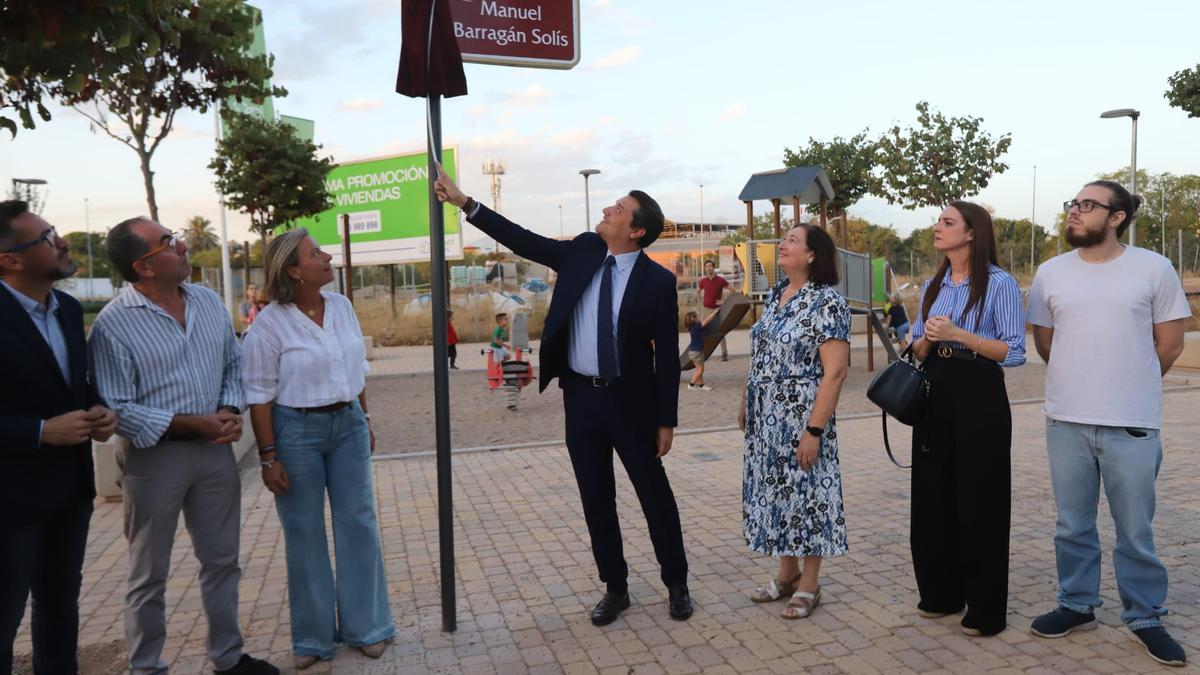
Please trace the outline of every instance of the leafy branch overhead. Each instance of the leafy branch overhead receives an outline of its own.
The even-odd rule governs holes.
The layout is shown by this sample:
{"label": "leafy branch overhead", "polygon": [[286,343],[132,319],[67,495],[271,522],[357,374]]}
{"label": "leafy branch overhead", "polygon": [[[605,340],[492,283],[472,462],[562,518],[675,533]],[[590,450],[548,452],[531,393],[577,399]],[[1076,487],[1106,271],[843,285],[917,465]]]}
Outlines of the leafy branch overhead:
{"label": "leafy branch overhead", "polygon": [[[824,170],[836,196],[827,204],[834,214],[842,214],[870,192],[872,184],[872,171],[875,166],[875,151],[876,141],[867,137],[869,131],[865,130],[850,138],[835,137],[827,143],[810,137],[807,146],[795,149],[784,148],[784,165],[788,167],[809,166],[820,166]],[[818,213],[821,205],[815,204],[808,207],[809,213]]]}
{"label": "leafy branch overhead", "polygon": [[[74,108],[99,130],[133,149],[139,156],[151,219],[158,219],[151,158],[172,129],[176,113],[186,108],[204,112],[216,102],[227,99],[262,101],[266,96],[287,94],[285,90],[269,86],[272,58],[249,55],[259,14],[248,10],[242,0],[115,0],[111,2],[64,3],[17,0],[0,5],[0,39],[3,45],[5,78],[0,81],[0,110],[15,109],[26,129],[34,126],[31,108],[47,121],[50,117],[42,99],[50,99]],[[16,125],[0,116],[0,126],[16,134]]]}
{"label": "leafy branch overhead", "polygon": [[334,160],[330,158],[319,158],[315,155],[321,147],[297,136],[293,127],[283,122],[262,120],[258,117],[227,111],[222,115],[228,130],[224,138],[218,142],[216,157],[208,165],[217,175],[216,184],[229,206],[250,216],[252,229],[264,235],[297,219],[323,212],[330,207],[325,180]]}
{"label": "leafy branch overhead", "polygon": [[996,139],[981,128],[982,118],[969,116],[948,118],[939,111],[931,111],[928,103],[923,101],[915,105],[918,112],[916,124],[905,129],[896,126],[884,133],[877,143],[876,159],[877,165],[876,186],[872,191],[893,204],[898,203],[911,210],[921,207],[941,207],[954,200],[969,197],[978,193],[988,185],[992,177],[1008,169],[1008,165],[999,160],[1011,146],[1011,134],[1004,134]]}
{"label": "leafy branch overhead", "polygon": [[1187,113],[1189,117],[1200,117],[1200,64],[1194,68],[1182,70],[1169,77],[1168,82],[1170,86],[1165,95],[1171,106],[1179,108]]}

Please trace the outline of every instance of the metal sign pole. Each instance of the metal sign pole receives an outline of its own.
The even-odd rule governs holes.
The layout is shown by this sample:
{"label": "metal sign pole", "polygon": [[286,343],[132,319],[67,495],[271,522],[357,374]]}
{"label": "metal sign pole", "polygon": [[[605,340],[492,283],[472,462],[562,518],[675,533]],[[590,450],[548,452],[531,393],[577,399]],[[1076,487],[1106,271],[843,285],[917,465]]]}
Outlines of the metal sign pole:
{"label": "metal sign pole", "polygon": [[351,255],[349,213],[342,215],[343,242],[342,246],[343,256],[343,265],[344,293],[353,306],[353,284]]}
{"label": "metal sign pole", "polygon": [[429,155],[430,245],[431,260],[430,275],[434,364],[436,462],[438,493],[439,544],[443,632],[456,631],[456,615],[451,449],[450,436],[447,328],[446,317],[449,293],[446,275],[444,209],[433,189],[442,153],[440,95],[429,95]]}

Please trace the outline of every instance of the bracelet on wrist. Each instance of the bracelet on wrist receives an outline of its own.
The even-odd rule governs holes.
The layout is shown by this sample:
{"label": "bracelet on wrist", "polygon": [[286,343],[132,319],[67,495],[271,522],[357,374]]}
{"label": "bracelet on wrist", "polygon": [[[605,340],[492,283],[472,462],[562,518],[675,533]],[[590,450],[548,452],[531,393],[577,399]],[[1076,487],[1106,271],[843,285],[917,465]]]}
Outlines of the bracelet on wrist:
{"label": "bracelet on wrist", "polygon": [[262,456],[276,451],[276,445],[272,444],[266,444],[268,445],[262,446],[258,449],[258,453],[260,457]]}
{"label": "bracelet on wrist", "polygon": [[276,458],[272,457],[267,459],[261,460],[259,463],[261,468],[266,469],[271,469],[276,462]]}

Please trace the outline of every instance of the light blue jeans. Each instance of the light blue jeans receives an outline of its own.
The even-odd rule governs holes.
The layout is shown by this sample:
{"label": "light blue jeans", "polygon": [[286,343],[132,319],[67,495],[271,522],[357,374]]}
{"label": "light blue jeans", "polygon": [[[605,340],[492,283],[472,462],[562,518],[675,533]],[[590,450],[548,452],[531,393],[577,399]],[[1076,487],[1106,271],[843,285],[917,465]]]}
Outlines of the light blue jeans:
{"label": "light blue jeans", "polygon": [[[359,404],[355,402],[334,413],[307,413],[280,405],[273,406],[272,420],[278,456],[290,479],[290,492],[275,499],[285,538],[293,652],[297,655],[310,655],[330,660],[337,642],[360,647],[393,637],[395,630],[390,610],[373,491],[369,431]],[[329,496],[336,563],[336,581],[330,562],[324,515],[326,492]]]}
{"label": "light blue jeans", "polygon": [[1161,624],[1168,587],[1167,571],[1155,554],[1152,525],[1155,508],[1155,482],[1161,464],[1162,448],[1158,430],[1088,425],[1047,419],[1046,440],[1051,476],[1058,513],[1055,546],[1059,585],[1058,604],[1068,609],[1086,614],[1103,603],[1099,595],[1101,560],[1101,548],[1096,524],[1100,486],[1102,481],[1115,525],[1113,564],[1122,606],[1121,618],[1132,631]]}

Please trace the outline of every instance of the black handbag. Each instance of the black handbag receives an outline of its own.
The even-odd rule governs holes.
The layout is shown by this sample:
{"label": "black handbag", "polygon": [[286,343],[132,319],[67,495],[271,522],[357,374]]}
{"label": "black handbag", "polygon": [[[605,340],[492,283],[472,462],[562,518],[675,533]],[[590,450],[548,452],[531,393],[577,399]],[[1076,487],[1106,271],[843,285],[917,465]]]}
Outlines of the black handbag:
{"label": "black handbag", "polygon": [[913,355],[913,346],[911,343],[896,361],[891,363],[874,377],[867,389],[867,398],[882,409],[882,423],[885,448],[892,463],[901,468],[910,468],[896,461],[890,445],[887,429],[887,419],[889,415],[909,426],[914,426],[925,418],[930,386],[923,367],[917,364]]}

